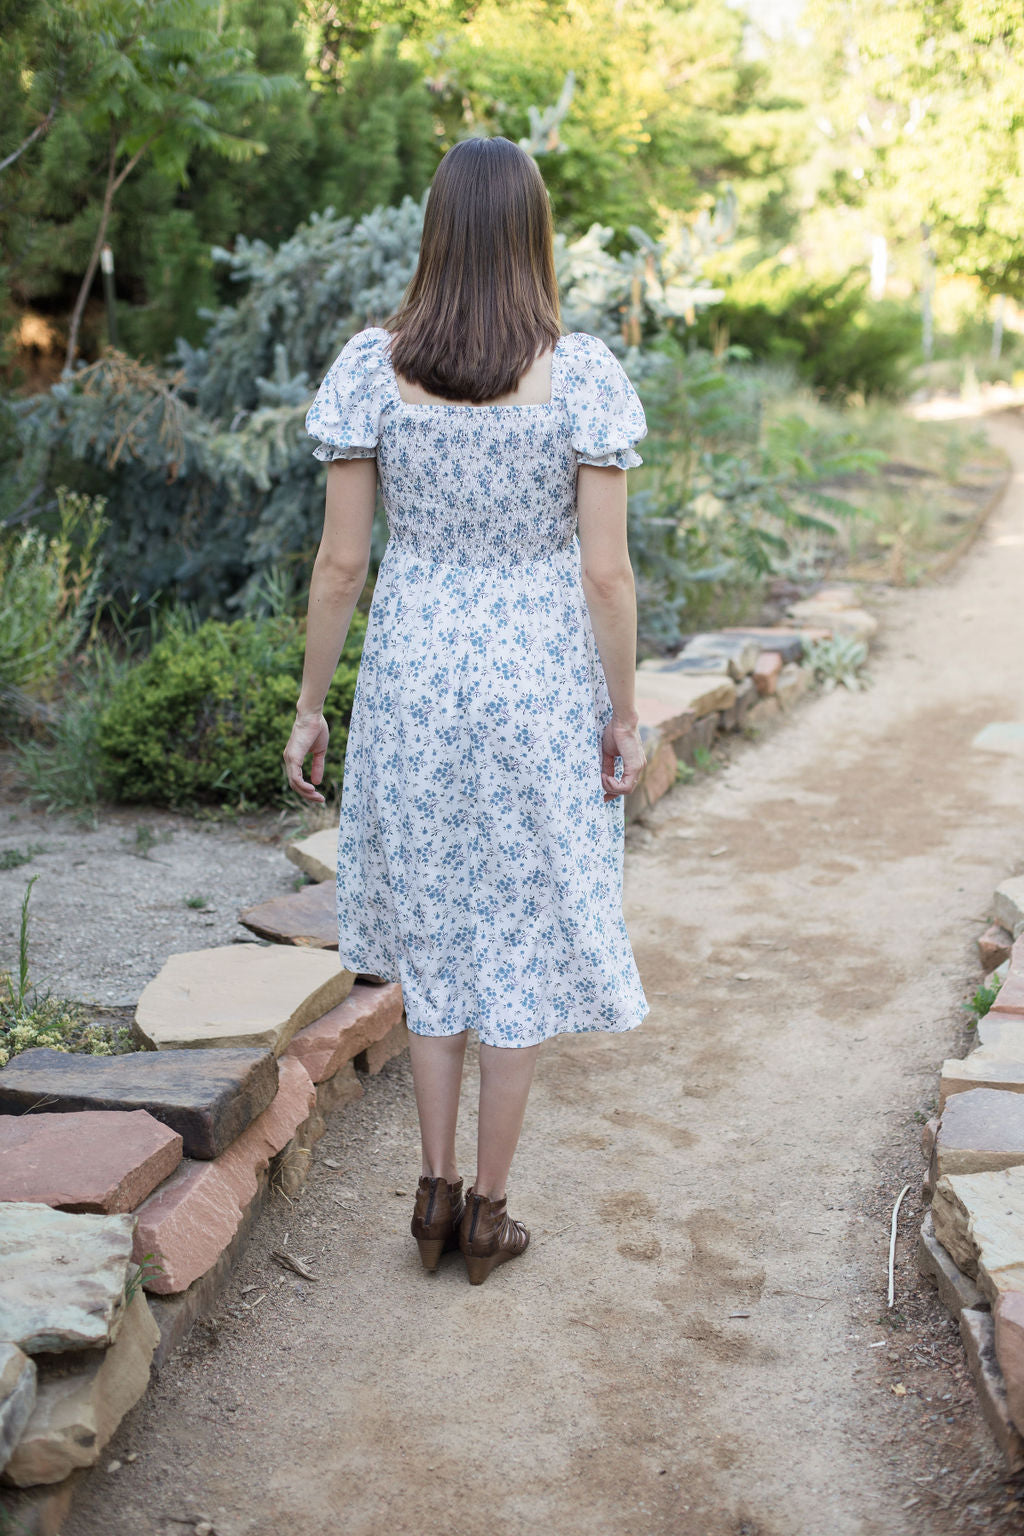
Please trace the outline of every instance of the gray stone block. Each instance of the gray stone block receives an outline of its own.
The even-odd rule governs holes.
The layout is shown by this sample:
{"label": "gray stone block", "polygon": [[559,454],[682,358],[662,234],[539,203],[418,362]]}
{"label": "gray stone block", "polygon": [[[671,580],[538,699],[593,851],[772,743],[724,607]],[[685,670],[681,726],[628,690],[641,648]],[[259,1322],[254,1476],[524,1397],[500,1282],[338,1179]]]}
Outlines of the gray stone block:
{"label": "gray stone block", "polygon": [[0,1073],[0,1114],[21,1114],[38,1106],[49,1111],[143,1109],[182,1136],[184,1156],[205,1160],[219,1156],[274,1099],[278,1086],[278,1063],[272,1051],[263,1048],[241,1047],[146,1051],[103,1057],[39,1047],[16,1055]]}

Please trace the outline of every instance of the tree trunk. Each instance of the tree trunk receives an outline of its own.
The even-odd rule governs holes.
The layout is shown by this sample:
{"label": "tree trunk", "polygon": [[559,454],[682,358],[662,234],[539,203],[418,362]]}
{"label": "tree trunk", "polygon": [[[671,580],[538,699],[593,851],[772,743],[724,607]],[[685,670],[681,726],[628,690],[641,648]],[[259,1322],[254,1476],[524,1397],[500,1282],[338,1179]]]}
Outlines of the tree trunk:
{"label": "tree trunk", "polygon": [[111,214],[114,194],[119,181],[116,177],[116,136],[112,133],[107,177],[99,226],[90,258],[76,300],[70,321],[67,351],[63,372],[65,376],[69,374],[73,366],[78,349],[78,339],[85,306],[95,277]]}

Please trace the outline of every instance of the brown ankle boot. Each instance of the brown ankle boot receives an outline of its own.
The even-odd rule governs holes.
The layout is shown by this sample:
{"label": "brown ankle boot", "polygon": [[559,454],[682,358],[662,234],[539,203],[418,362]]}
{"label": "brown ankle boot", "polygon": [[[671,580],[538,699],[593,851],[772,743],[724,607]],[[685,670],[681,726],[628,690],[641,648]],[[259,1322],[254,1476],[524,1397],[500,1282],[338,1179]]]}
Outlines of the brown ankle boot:
{"label": "brown ankle boot", "polygon": [[442,1253],[458,1247],[458,1230],[465,1206],[462,1178],[451,1184],[441,1177],[420,1176],[410,1230],[417,1241],[423,1266],[430,1272],[436,1270]]}
{"label": "brown ankle boot", "polygon": [[506,1196],[496,1201],[477,1195],[471,1187],[466,1198],[464,1214],[458,1230],[459,1245],[465,1258],[470,1282],[480,1285],[494,1267],[523,1253],[528,1246],[530,1235],[527,1227],[508,1216],[506,1209]]}

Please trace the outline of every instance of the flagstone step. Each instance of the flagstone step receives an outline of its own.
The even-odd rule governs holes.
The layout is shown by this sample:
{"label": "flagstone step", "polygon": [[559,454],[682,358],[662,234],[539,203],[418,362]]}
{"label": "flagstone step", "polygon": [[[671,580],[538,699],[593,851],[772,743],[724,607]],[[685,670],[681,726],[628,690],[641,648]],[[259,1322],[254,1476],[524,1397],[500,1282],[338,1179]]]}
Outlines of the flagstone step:
{"label": "flagstone step", "polygon": [[336,956],[321,950],[283,946],[232,945],[172,955],[142,993],[134,1016],[139,1035],[156,1050],[240,1046],[267,1047],[279,1056],[296,1032],[341,1002],[353,985],[355,974],[341,968]]}
{"label": "flagstone step", "polygon": [[315,1084],[334,1076],[344,1064],[387,1035],[402,1019],[403,1005],[400,983],[388,983],[379,987],[356,982],[345,1001],[295,1035],[284,1054],[301,1061]]}
{"label": "flagstone step", "polygon": [[275,942],[327,949],[338,949],[337,893],[336,880],[332,878],[305,886],[298,890],[249,907],[240,912],[239,921],[253,933]]}
{"label": "flagstone step", "polygon": [[144,1110],[38,1113],[18,1116],[0,1115],[0,1201],[33,1201],[71,1212],[115,1213],[132,1211],[177,1165],[182,1158],[182,1137]]}
{"label": "flagstone step", "polygon": [[286,857],[312,880],[318,882],[336,879],[337,868],[338,828],[324,829],[288,844],[285,849]]}
{"label": "flagstone step", "polygon": [[37,1354],[104,1347],[114,1339],[123,1320],[125,1284],[130,1271],[135,1217],[129,1214],[101,1215],[65,1213],[38,1202],[0,1202],[0,1339],[15,1343],[25,1354]]}
{"label": "flagstone step", "polygon": [[106,1057],[37,1047],[15,1056],[0,1073],[0,1116],[20,1116],[42,1102],[48,1111],[143,1110],[181,1136],[183,1155],[200,1159],[216,1158],[272,1101],[278,1088],[278,1065],[270,1049],[242,1047],[196,1050],[141,1051]]}
{"label": "flagstone step", "polygon": [[279,1089],[272,1103],[227,1149],[212,1161],[185,1160],[137,1209],[134,1253],[137,1264],[150,1252],[152,1266],[162,1266],[143,1279],[146,1290],[160,1294],[184,1290],[215,1263],[236,1232],[246,1209],[258,1193],[259,1177],[272,1157],[283,1149],[316,1107],[316,1090],[302,1062],[286,1055],[279,1060]]}
{"label": "flagstone step", "polygon": [[140,1398],[148,1386],[152,1356],[160,1335],[142,1290],[137,1290],[126,1308],[123,1322],[114,1342],[106,1349],[80,1352],[39,1365],[36,1399],[31,1414],[2,1476],[4,1481],[23,1487],[60,1481],[78,1467],[94,1465],[125,1414]]}

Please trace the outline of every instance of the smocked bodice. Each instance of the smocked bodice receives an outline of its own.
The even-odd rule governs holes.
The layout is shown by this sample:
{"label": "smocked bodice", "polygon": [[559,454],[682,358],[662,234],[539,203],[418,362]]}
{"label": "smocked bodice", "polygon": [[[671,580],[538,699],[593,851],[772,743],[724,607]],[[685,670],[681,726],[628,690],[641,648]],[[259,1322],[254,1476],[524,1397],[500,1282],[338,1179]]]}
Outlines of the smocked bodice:
{"label": "smocked bodice", "polygon": [[579,331],[560,337],[553,354],[551,400],[545,404],[473,406],[403,401],[390,360],[390,332],[373,326],[351,338],[328,373],[306,418],[307,431],[320,441],[314,453],[324,461],[342,457],[375,457],[389,529],[391,559],[403,552],[421,559],[463,565],[509,565],[541,559],[570,548],[575,530],[576,471],[580,462],[627,469],[643,462],[632,446],[647,433],[642,405],[618,359],[601,339]]}

